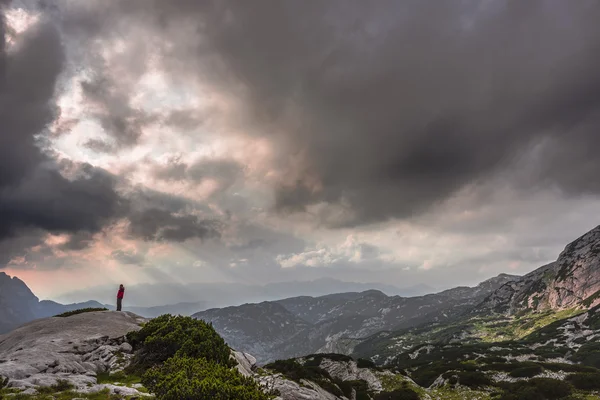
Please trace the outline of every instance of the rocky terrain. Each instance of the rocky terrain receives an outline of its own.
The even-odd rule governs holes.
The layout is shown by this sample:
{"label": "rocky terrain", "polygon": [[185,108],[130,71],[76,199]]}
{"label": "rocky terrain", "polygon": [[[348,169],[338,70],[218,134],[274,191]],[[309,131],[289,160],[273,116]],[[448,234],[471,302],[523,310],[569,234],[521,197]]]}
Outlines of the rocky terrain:
{"label": "rocky terrain", "polygon": [[415,297],[388,296],[378,290],[370,290],[359,293],[344,293],[313,298],[306,296],[286,299],[278,301],[209,310],[192,315],[196,318],[211,322],[215,328],[233,347],[253,354],[261,363],[318,352],[349,353],[357,342],[380,331],[410,327],[429,322],[449,321],[473,307],[495,290],[519,277],[502,274],[475,287],[458,287],[438,293]]}
{"label": "rocky terrain", "polygon": [[61,381],[72,385],[76,391],[83,393],[97,392],[107,389],[114,393],[133,395],[142,395],[136,389],[106,384],[97,384],[97,375],[109,371],[115,372],[123,368],[131,357],[132,347],[125,341],[125,335],[131,331],[138,330],[144,319],[130,313],[105,311],[78,314],[64,318],[58,317],[36,320],[20,327],[7,334],[0,336],[0,376],[9,379],[8,388],[18,388],[34,394],[38,387],[49,387]]}

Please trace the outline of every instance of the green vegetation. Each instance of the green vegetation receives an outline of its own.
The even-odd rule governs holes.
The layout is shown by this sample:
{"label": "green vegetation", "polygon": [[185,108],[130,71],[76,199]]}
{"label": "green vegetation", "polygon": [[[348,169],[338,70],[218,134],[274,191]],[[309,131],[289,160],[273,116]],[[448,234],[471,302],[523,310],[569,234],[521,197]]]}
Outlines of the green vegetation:
{"label": "green vegetation", "polygon": [[54,317],[59,317],[64,318],[79,314],[91,312],[105,311],[109,311],[108,310],[107,308],[82,308],[84,309],[79,309],[70,311],[60,314],[59,314]]}
{"label": "green vegetation", "polygon": [[542,373],[543,371],[543,366],[536,364],[520,367],[510,371],[509,375],[512,377],[517,377],[522,378],[524,377],[531,378]]}
{"label": "green vegetation", "polygon": [[[0,399],[11,400],[71,400],[76,398],[88,400],[125,400],[130,398],[133,400],[133,397],[126,397],[115,394],[110,394],[108,388],[98,392],[88,394],[75,392],[70,390],[60,392],[44,393],[39,393],[36,395],[29,395],[12,391],[5,391],[0,391]],[[3,393],[11,395],[3,397]]]}
{"label": "green vegetation", "polygon": [[592,295],[585,299],[582,303],[585,307],[590,307],[594,301],[600,298],[600,290],[598,290]]}
{"label": "green vegetation", "polygon": [[397,389],[391,392],[387,392],[381,393],[375,396],[373,400],[419,400],[420,398],[419,394],[413,390],[408,388],[400,388],[402,389]]}
{"label": "green vegetation", "polygon": [[217,333],[212,326],[203,321],[188,317],[167,315],[163,315],[147,322],[142,329],[127,334],[128,341],[133,347],[136,353],[131,365],[127,368],[126,373],[145,371],[155,365],[163,363],[172,357],[203,358],[216,364],[233,366],[234,362],[230,358],[230,349],[225,342]]}
{"label": "green vegetation", "polygon": [[48,387],[40,387],[37,389],[38,393],[43,394],[50,394],[68,391],[75,389],[73,385],[67,381],[62,379],[58,379],[56,383]]}
{"label": "green vegetation", "polygon": [[600,372],[586,372],[582,373],[577,373],[569,375],[565,380],[572,384],[575,388],[583,390],[600,390]]}
{"label": "green vegetation", "polygon": [[575,361],[580,362],[585,365],[591,366],[596,368],[600,368],[600,342],[588,342],[583,344],[572,357],[572,360]]}
{"label": "green vegetation", "polygon": [[358,358],[357,361],[357,367],[360,368],[367,368],[376,369],[378,368],[374,362],[373,361],[362,358]]}
{"label": "green vegetation", "polygon": [[541,400],[546,399],[550,400],[559,399],[565,399],[573,393],[573,388],[568,382],[547,378],[535,378],[525,381],[521,381],[514,383],[505,383],[498,385],[505,391],[497,400]]}
{"label": "green vegetation", "polygon": [[190,317],[163,315],[148,322],[138,332],[130,332],[127,336],[129,342],[137,352],[131,364],[125,371],[129,376],[140,374],[143,385],[156,395],[157,400],[175,400],[179,399],[194,400],[214,399],[227,400],[269,400],[271,395],[265,394],[253,379],[244,377],[233,367],[235,363],[230,356],[230,349],[210,324]]}
{"label": "green vegetation", "polygon": [[128,386],[135,384],[141,383],[141,376],[134,374],[126,374],[121,371],[116,373],[102,372],[97,374],[97,384],[122,384]]}
{"label": "green vegetation", "polygon": [[231,368],[224,364],[218,364],[203,358],[177,357],[169,358],[163,365],[153,367],[145,373],[142,382],[149,390],[155,394],[157,399],[168,400],[178,400],[183,399],[194,400],[215,399],[248,400],[269,400],[269,396],[261,391],[255,381],[251,378],[242,376],[238,371]]}

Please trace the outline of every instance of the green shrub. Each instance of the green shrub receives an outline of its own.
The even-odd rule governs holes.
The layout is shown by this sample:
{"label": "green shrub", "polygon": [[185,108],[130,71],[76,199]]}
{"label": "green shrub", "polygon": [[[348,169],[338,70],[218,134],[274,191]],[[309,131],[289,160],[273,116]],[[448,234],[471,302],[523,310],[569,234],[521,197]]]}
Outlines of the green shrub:
{"label": "green shrub", "polygon": [[571,372],[593,372],[600,373],[600,371],[596,368],[588,366],[576,364],[552,363],[543,363],[543,362],[539,364],[545,368],[545,369],[556,372],[558,371]]}
{"label": "green shrub", "polygon": [[597,368],[600,368],[600,342],[587,342],[580,347],[577,352],[570,358],[574,361],[580,362],[583,364]]}
{"label": "green shrub", "polygon": [[270,396],[262,392],[257,384],[252,378],[242,376],[238,371],[227,366],[201,358],[173,357],[165,362],[162,366],[156,366],[148,370],[142,378],[142,384],[155,394],[157,400],[204,400],[208,399],[229,400],[268,400]]}
{"label": "green shrub", "polygon": [[138,331],[127,333],[127,339],[136,351],[136,354],[131,365],[128,369],[129,372],[144,370],[154,365],[162,363],[174,356],[194,358],[204,358],[215,363],[230,366],[236,364],[230,358],[230,348],[209,323],[189,317],[177,316],[166,314],[151,320]]}
{"label": "green shrub", "polygon": [[318,367],[321,363],[323,359],[332,360],[330,361],[346,362],[353,361],[352,357],[346,355],[333,353],[320,353],[318,354],[312,354],[304,357],[305,361],[305,365],[310,366],[316,366]]}
{"label": "green shrub", "polygon": [[384,392],[377,394],[374,398],[374,400],[420,400],[418,393],[411,389],[407,388],[402,388],[389,392]]}
{"label": "green shrub", "polygon": [[82,308],[84,309],[79,309],[66,312],[62,313],[55,316],[56,317],[64,318],[79,314],[91,312],[108,311],[108,309],[106,308]]}
{"label": "green shrub", "polygon": [[492,383],[491,379],[483,373],[478,371],[461,371],[456,374],[458,378],[458,384],[469,387],[474,388],[491,385]]}
{"label": "green shrub", "polygon": [[497,400],[550,400],[563,399],[572,394],[573,388],[568,382],[547,378],[533,378],[527,381],[521,381],[514,383],[502,383],[498,385],[504,389],[504,393]]}
{"label": "green shrub", "polygon": [[356,395],[356,400],[360,400],[364,399],[366,400],[370,400],[370,392],[369,387],[367,382],[363,380],[352,380],[344,381],[335,379],[337,385],[341,390],[344,396],[350,399],[353,393],[357,394]]}
{"label": "green shrub", "polygon": [[4,378],[5,377],[0,376],[0,389],[4,389],[4,388],[8,387],[9,379],[8,377]]}
{"label": "green shrub", "polygon": [[36,390],[41,394],[49,394],[67,391],[74,389],[74,385],[72,385],[69,381],[62,379],[58,379],[53,385],[46,387],[40,387]]}
{"label": "green shrub", "polygon": [[518,368],[515,369],[509,372],[510,377],[514,377],[525,378],[523,377],[531,378],[541,373],[542,373],[543,369],[540,365],[529,365],[531,366],[526,366]]}
{"label": "green shrub", "polygon": [[357,361],[357,367],[360,368],[367,368],[376,369],[378,368],[376,364],[372,361],[367,359],[361,358],[360,357]]}
{"label": "green shrub", "polygon": [[570,382],[575,388],[583,390],[600,390],[600,373],[595,373],[585,372],[583,373],[578,373],[572,374],[566,377],[566,381]]}

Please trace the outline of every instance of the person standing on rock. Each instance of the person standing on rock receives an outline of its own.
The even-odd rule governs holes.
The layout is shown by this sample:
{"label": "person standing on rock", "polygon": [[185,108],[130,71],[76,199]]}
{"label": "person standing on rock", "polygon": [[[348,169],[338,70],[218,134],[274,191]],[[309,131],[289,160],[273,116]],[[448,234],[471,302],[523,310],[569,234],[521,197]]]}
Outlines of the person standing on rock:
{"label": "person standing on rock", "polygon": [[122,300],[124,296],[124,292],[125,290],[123,285],[121,284],[118,291],[117,296],[117,311],[121,311],[122,307]]}

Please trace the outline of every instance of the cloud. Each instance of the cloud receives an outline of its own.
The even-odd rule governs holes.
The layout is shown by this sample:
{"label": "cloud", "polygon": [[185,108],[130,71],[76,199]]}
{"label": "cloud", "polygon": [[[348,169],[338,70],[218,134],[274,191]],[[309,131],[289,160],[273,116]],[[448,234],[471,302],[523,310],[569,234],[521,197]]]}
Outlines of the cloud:
{"label": "cloud", "polygon": [[178,159],[172,159],[165,165],[154,165],[154,178],[170,181],[179,181],[200,182],[207,179],[215,179],[225,188],[230,186],[243,174],[242,166],[233,160],[225,159],[211,159],[206,159],[195,162],[190,165]]}
{"label": "cloud", "polygon": [[382,264],[384,260],[380,257],[386,252],[376,246],[368,243],[360,241],[350,234],[341,245],[335,247],[319,244],[313,249],[307,249],[300,253],[278,256],[277,259],[282,268],[303,267],[301,266],[314,267],[326,267],[337,264],[351,263],[358,264],[364,263],[362,267],[367,267],[367,264],[374,262]]}
{"label": "cloud", "polygon": [[18,38],[10,50],[2,53],[6,71],[1,77],[0,102],[0,204],[0,240],[16,235],[23,229],[41,229],[54,232],[69,231],[98,231],[108,220],[121,213],[126,204],[115,191],[116,180],[106,172],[88,165],[82,165],[77,168],[77,175],[71,181],[61,174],[60,167],[42,149],[43,144],[38,138],[57,115],[58,110],[52,102],[57,81],[64,64],[64,55],[59,34],[55,27],[47,21],[41,21]]}
{"label": "cloud", "polygon": [[81,7],[73,11],[87,32],[108,36],[115,27],[131,26],[130,35],[146,34],[156,39],[153,57],[159,57],[161,68],[172,76],[216,88],[237,105],[237,118],[246,123],[246,133],[266,137],[276,146],[282,179],[276,184],[276,208],[283,212],[307,211],[312,206],[325,203],[347,208],[344,218],[326,222],[333,226],[352,226],[423,214],[470,184],[480,182],[513,165],[514,158],[527,155],[540,143],[547,144],[527,180],[530,187],[554,185],[573,195],[599,192],[596,177],[600,163],[592,150],[600,143],[594,127],[600,122],[600,59],[599,4],[587,2],[569,3],[551,1],[447,2],[442,5],[413,1],[300,3],[291,1],[223,2],[195,2],[185,0],[168,2],[115,2],[108,6],[97,2],[89,8],[95,18],[93,25]]}
{"label": "cloud", "polygon": [[[78,163],[59,158],[51,149],[47,139],[48,127],[61,112],[55,103],[56,88],[65,67],[65,55],[60,34],[52,22],[42,19],[17,36],[9,49],[5,49],[5,19],[1,18],[0,30],[2,47],[0,54],[0,205],[0,242],[24,235],[32,237],[26,243],[35,247],[41,239],[34,239],[45,232],[70,234],[69,240],[62,245],[65,251],[81,250],[91,245],[94,234],[121,219],[130,219],[133,233],[147,240],[167,240],[181,241],[194,237],[218,237],[216,223],[208,223],[195,216],[167,210],[154,200],[155,206],[144,209],[144,203],[132,205],[130,199],[118,190],[124,180],[105,170],[86,163]],[[13,244],[6,256],[24,251],[18,241],[9,241]]]}
{"label": "cloud", "polygon": [[114,140],[115,145],[111,146],[108,142],[96,139],[88,141],[87,146],[98,152],[111,152],[115,146],[119,147],[136,145],[143,133],[143,129],[152,123],[156,122],[156,116],[149,114],[143,110],[132,105],[129,97],[132,86],[131,82],[127,84],[127,88],[123,87],[124,82],[115,82],[114,78],[102,73],[107,70],[107,65],[97,68],[101,71],[99,76],[81,83],[82,91],[87,105],[91,110],[91,116],[99,121],[105,133]]}
{"label": "cloud", "polygon": [[111,253],[112,258],[123,264],[139,265],[143,265],[145,261],[145,256],[142,254],[121,250],[116,250]]}
{"label": "cloud", "polygon": [[129,217],[130,221],[130,232],[135,236],[147,240],[160,241],[164,240],[169,241],[182,242],[191,238],[198,238],[205,239],[219,237],[219,225],[218,221],[202,219],[196,216],[190,215],[177,215],[164,210],[156,209],[149,209],[143,211],[134,213]]}

